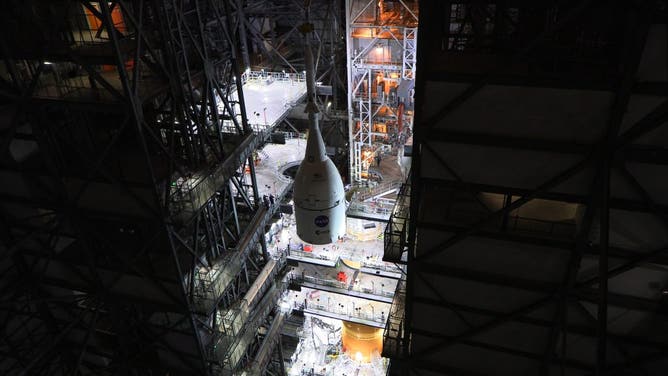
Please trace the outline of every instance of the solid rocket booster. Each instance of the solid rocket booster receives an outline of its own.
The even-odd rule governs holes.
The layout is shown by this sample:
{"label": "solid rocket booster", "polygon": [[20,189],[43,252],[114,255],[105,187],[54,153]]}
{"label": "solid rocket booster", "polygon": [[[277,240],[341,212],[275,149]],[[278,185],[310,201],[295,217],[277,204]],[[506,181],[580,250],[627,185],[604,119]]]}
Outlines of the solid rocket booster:
{"label": "solid rocket booster", "polygon": [[294,188],[294,201],[297,235],[305,242],[313,244],[325,244],[332,243],[345,234],[346,226],[345,221],[346,217],[345,194],[342,180],[334,163],[327,157],[318,122],[318,108],[315,101],[315,76],[313,58],[307,34],[305,54],[307,93],[307,101],[306,110],[309,120],[309,131],[305,153],[305,157],[300,166],[295,177]]}

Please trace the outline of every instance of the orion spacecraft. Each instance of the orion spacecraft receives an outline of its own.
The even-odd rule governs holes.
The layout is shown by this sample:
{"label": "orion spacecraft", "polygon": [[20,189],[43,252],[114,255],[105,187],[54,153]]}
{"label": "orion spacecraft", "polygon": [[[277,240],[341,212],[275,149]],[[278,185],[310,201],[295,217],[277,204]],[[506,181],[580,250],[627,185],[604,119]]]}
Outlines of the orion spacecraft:
{"label": "orion spacecraft", "polygon": [[335,165],[326,154],[324,142],[322,138],[318,122],[319,112],[315,99],[315,83],[314,60],[310,45],[309,35],[306,31],[305,54],[307,93],[307,103],[305,112],[308,112],[309,128],[305,156],[296,174],[294,184],[294,204],[297,234],[304,242],[315,244],[327,244],[335,241],[346,233],[346,205],[344,187],[339,173]]}

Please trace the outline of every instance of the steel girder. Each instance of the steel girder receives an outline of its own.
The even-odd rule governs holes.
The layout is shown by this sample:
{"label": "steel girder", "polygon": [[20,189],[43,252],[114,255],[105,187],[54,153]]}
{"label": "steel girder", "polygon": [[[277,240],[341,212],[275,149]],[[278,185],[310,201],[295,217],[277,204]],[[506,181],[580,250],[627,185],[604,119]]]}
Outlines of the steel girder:
{"label": "steel girder", "polygon": [[[216,329],[212,311],[199,309],[195,290],[202,269],[216,266],[238,247],[253,229],[242,230],[260,213],[251,152],[258,144],[247,125],[235,48],[235,28],[225,1],[61,1],[56,4],[37,0],[7,4],[2,35],[2,82],[7,86],[8,114],[2,121],[2,154],[0,164],[5,187],[0,205],[4,225],[2,235],[2,302],[0,309],[3,336],[1,369],[3,374],[211,374],[213,361],[207,344]],[[245,253],[257,264],[263,261],[254,241],[243,243],[254,251]],[[222,122],[232,122],[237,133],[221,133]],[[241,103],[228,102],[229,92],[238,90]]]}
{"label": "steel girder", "polygon": [[[445,374],[460,375],[505,374],[516,365],[525,374],[548,375],[581,375],[661,374],[668,339],[659,334],[644,334],[642,327],[665,324],[665,245],[659,240],[668,227],[665,217],[665,196],[658,192],[642,168],[662,169],[665,145],[660,137],[650,138],[667,123],[666,92],[641,89],[666,85],[664,81],[642,78],[638,72],[646,67],[648,46],[665,46],[665,20],[666,4],[642,4],[605,8],[601,2],[592,1],[558,9],[505,3],[444,2],[421,4],[420,34],[434,36],[419,40],[416,94],[416,122],[412,174],[411,203],[404,348],[393,361],[393,372],[421,375]],[[502,113],[493,102],[504,103],[504,98],[487,94],[510,86],[535,94],[554,89],[584,93],[605,92],[607,106],[596,109],[603,120],[582,125],[601,130],[585,142],[570,142],[549,132],[554,123],[545,123],[545,131],[526,136],[526,129],[489,117],[489,127],[463,123],[481,101],[487,105],[485,111]],[[571,203],[579,207],[572,233],[554,235],[507,224],[509,218],[521,219],[522,211],[544,202]],[[561,47],[583,41],[569,38],[587,33],[581,29],[598,30],[601,45],[591,46],[587,60],[569,61],[572,55],[559,55],[553,47],[558,39]],[[646,223],[649,242],[620,242],[619,231],[635,231],[633,223],[620,224],[622,217]],[[491,173],[496,165],[474,164],[504,158],[520,167],[513,173],[525,181]],[[511,155],[540,158],[555,166],[549,173],[532,175],[528,160],[511,159]],[[533,348],[522,347],[517,340],[499,335],[512,329],[515,336],[531,335],[540,339]],[[493,369],[467,359],[483,355],[509,365]],[[656,270],[657,283],[632,291],[624,286],[645,281]],[[545,13],[550,24],[530,23],[525,16]],[[615,25],[585,21],[593,18],[618,20]],[[638,110],[638,100],[649,95],[653,102]],[[518,101],[518,107],[506,113],[531,112]],[[425,312],[442,318],[442,322],[424,320]],[[467,253],[492,258],[467,259]],[[529,272],[533,267],[543,271],[543,276]],[[544,258],[559,259],[559,263],[543,262]],[[494,128],[495,121],[511,128]],[[496,64],[485,65],[482,56]],[[601,72],[584,77],[595,68]]]}

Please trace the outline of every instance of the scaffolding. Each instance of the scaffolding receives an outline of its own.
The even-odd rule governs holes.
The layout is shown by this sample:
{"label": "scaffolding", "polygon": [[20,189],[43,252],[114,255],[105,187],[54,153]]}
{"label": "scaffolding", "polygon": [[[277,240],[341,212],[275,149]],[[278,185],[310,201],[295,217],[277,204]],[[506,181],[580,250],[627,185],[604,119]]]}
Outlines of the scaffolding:
{"label": "scaffolding", "polygon": [[388,223],[385,229],[384,238],[384,253],[383,260],[390,262],[406,262],[405,253],[408,248],[408,232],[409,224],[410,184],[406,183],[400,188],[395,205],[390,216]]}
{"label": "scaffolding", "polygon": [[346,0],[346,24],[348,67],[348,104],[350,163],[349,167],[351,182],[356,184],[375,178],[369,169],[377,155],[402,146],[412,126],[413,101],[412,97],[415,74],[417,43],[417,1],[401,1],[397,2],[366,0]]}
{"label": "scaffolding", "polygon": [[[280,347],[281,335],[281,331],[285,317],[285,313],[279,312],[274,318],[262,341],[262,343],[257,353],[253,362],[246,368],[249,375],[255,376],[259,376],[263,375],[265,370],[274,357],[274,351]],[[280,362],[284,361],[281,357]]]}
{"label": "scaffolding", "polygon": [[239,306],[232,310],[224,322],[229,323],[229,328],[224,325],[226,331],[222,331],[216,334],[212,343],[210,355],[218,365],[217,369],[224,375],[233,375],[236,370],[240,368],[240,363],[247,351],[248,347],[254,340],[258,329],[265,321],[271,312],[275,310],[277,300],[282,292],[280,288],[273,286],[254,307],[249,307],[244,299]]}
{"label": "scaffolding", "polygon": [[[0,121],[1,143],[9,148],[0,158],[4,186],[0,204],[2,250],[10,261],[3,270],[2,291],[13,291],[0,309],[4,322],[2,352],[0,373],[47,375],[82,374],[216,374],[219,360],[231,368],[256,339],[251,335],[272,309],[278,296],[272,283],[277,264],[271,262],[269,275],[261,269],[267,261],[263,229],[277,209],[267,210],[260,205],[252,155],[263,139],[254,133],[245,113],[242,80],[236,50],[239,25],[234,1],[81,1],[11,0],[0,16],[0,79],[4,99]],[[248,268],[254,267],[264,283],[253,290],[256,309],[242,310],[238,298],[243,285],[250,284]],[[224,346],[231,351],[212,359],[210,351],[218,331],[240,335],[236,341]],[[216,314],[237,306],[228,317]]]}
{"label": "scaffolding", "polygon": [[387,321],[385,325],[383,336],[383,347],[382,356],[387,358],[396,359],[400,359],[405,355],[403,352],[407,345],[410,338],[406,338],[405,323],[404,324],[405,316],[406,283],[406,279],[402,278],[397,285]]}
{"label": "scaffolding", "polygon": [[[246,111],[255,111],[254,116],[249,116],[248,121],[249,125],[255,134],[263,140],[267,140],[275,128],[287,117],[290,109],[303,100],[306,94],[305,73],[275,72],[262,70],[258,71],[248,69],[241,74],[241,81],[247,92],[251,91],[251,95],[246,100]],[[234,123],[228,120],[223,122],[223,130],[234,131]],[[270,108],[268,113],[267,102],[272,99],[280,103],[280,108]],[[231,95],[231,102],[235,104],[235,108],[238,112],[239,101],[234,91]],[[263,98],[253,98],[253,95],[258,96],[262,94]],[[253,107],[257,108],[256,112]]]}
{"label": "scaffolding", "polygon": [[[398,260],[406,253],[407,270],[404,307],[388,325],[383,354],[392,357],[391,374],[504,375],[665,374],[667,333],[656,329],[666,324],[666,260],[658,256],[666,244],[665,191],[654,188],[665,185],[664,161],[659,151],[666,149],[664,134],[668,120],[666,2],[636,3],[538,3],[421,1],[420,6],[420,36],[417,82],[415,92],[417,104],[412,154],[410,211],[392,218],[409,219],[408,226],[398,219],[386,237],[386,259]],[[662,91],[644,85],[661,81]],[[585,119],[574,125],[570,119]]]}

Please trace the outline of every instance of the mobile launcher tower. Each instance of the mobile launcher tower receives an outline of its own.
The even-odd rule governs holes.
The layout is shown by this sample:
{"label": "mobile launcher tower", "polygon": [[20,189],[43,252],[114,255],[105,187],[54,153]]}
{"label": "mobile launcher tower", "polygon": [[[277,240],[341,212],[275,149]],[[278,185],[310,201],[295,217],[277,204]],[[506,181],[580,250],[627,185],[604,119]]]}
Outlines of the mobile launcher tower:
{"label": "mobile launcher tower", "polygon": [[403,145],[411,132],[413,117],[413,99],[417,42],[418,0],[346,0],[346,19],[348,70],[348,104],[350,163],[351,183],[359,183],[370,178],[369,168],[377,154],[391,151],[394,146],[401,154]]}

